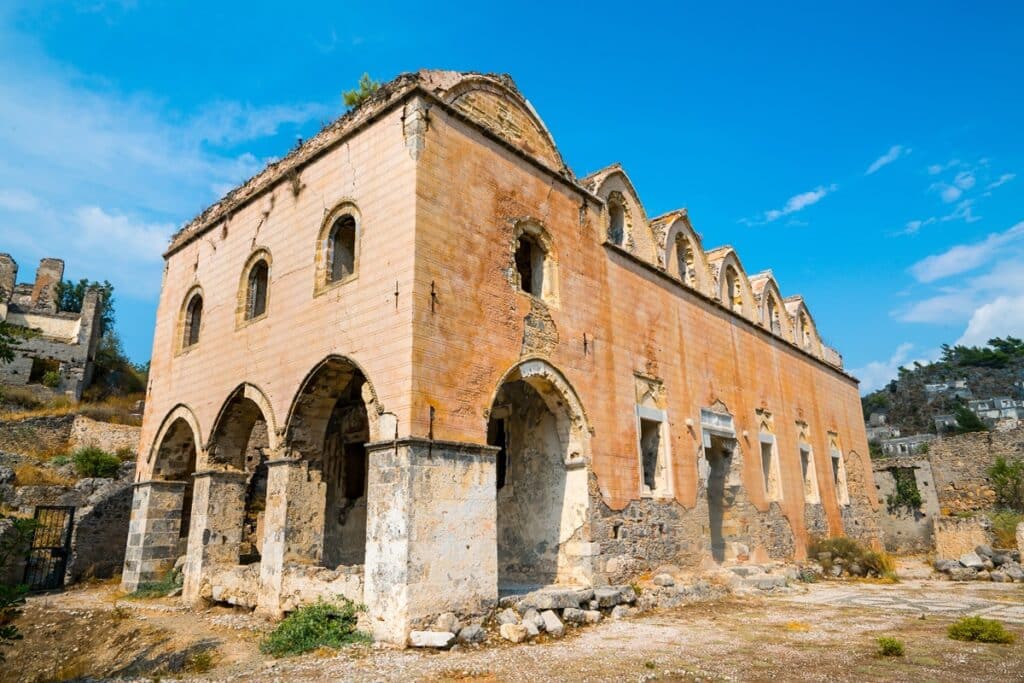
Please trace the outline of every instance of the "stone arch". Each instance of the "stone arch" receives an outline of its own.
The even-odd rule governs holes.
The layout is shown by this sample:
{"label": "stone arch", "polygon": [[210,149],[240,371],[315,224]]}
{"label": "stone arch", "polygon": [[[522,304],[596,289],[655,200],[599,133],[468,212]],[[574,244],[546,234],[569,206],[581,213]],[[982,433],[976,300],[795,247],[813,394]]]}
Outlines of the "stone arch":
{"label": "stone arch", "polygon": [[592,177],[591,183],[595,188],[595,192],[604,202],[602,237],[611,242],[616,242],[608,232],[611,227],[612,207],[621,206],[623,210],[623,230],[622,241],[616,243],[637,257],[653,265],[660,263],[658,243],[638,195],[631,181],[619,165],[615,164]]}
{"label": "stone arch", "polygon": [[289,458],[302,461],[306,472],[304,491],[308,510],[302,521],[311,537],[303,553],[307,559],[329,567],[362,564],[365,559],[367,519],[367,481],[369,466],[366,444],[384,438],[380,431],[380,409],[376,394],[364,370],[349,358],[333,354],[319,362],[302,381],[291,405],[284,435],[284,447]]}
{"label": "stone arch", "polygon": [[[238,327],[263,318],[268,314],[271,295],[272,267],[272,257],[270,251],[264,247],[257,247],[248,257],[242,269],[238,288],[236,308],[236,320]],[[262,311],[252,310],[255,292],[250,285],[251,276],[256,267],[266,267],[265,282],[266,287],[263,298]]]}
{"label": "stone arch", "polygon": [[170,482],[179,482],[180,489],[173,495],[173,507],[179,512],[169,518],[177,525],[177,537],[182,540],[187,538],[191,523],[191,514],[194,484],[191,477],[196,471],[201,445],[199,424],[192,410],[183,404],[179,404],[172,409],[164,419],[159,429],[150,453],[150,459],[154,463],[150,480]]}
{"label": "stone arch", "polygon": [[278,451],[279,439],[272,407],[262,390],[250,383],[242,383],[228,395],[220,410],[212,428],[207,442],[205,467],[212,469],[232,469],[240,471],[244,469],[245,444],[256,422],[264,421],[267,442],[266,447],[269,451]]}
{"label": "stone arch", "polygon": [[[345,283],[357,277],[358,273],[360,245],[363,227],[361,213],[354,201],[346,199],[337,203],[333,209],[325,213],[318,235],[315,250],[315,274],[314,293],[318,294],[331,287]],[[351,258],[352,263],[351,272],[338,274],[333,267],[336,255],[334,239],[341,222],[347,218],[352,220],[354,231]]]}
{"label": "stone arch", "polygon": [[713,259],[709,257],[712,269],[717,271],[717,283],[716,296],[727,308],[751,321],[757,321],[756,307],[750,282],[734,250],[730,246],[715,251],[717,255]]}
{"label": "stone arch", "polygon": [[509,78],[475,74],[461,77],[459,81],[446,89],[443,100],[499,137],[538,160],[553,170],[560,171],[568,169],[548,129],[531,105],[518,91]]}
{"label": "stone arch", "polygon": [[674,219],[667,229],[664,250],[664,264],[667,271],[678,278],[690,288],[708,295],[712,294],[710,284],[711,277],[700,237],[693,229],[686,216]]}
{"label": "stone arch", "polygon": [[768,330],[777,336],[789,340],[793,339],[790,316],[785,307],[784,301],[776,281],[770,271],[766,271],[751,278],[751,285],[758,302],[758,321]]}
{"label": "stone arch", "polygon": [[589,459],[590,435],[586,416],[577,395],[562,374],[544,360],[529,358],[517,364],[500,379],[487,416],[488,444],[499,448],[496,458],[496,499],[498,575],[499,585],[505,590],[556,583],[579,583],[589,581],[592,574],[589,557],[577,554],[576,549],[589,539],[587,469]]}
{"label": "stone arch", "polygon": [[792,334],[791,339],[795,345],[819,359],[822,355],[822,344],[818,334],[816,325],[802,297],[795,296],[784,300],[786,309],[790,315],[790,323]]}

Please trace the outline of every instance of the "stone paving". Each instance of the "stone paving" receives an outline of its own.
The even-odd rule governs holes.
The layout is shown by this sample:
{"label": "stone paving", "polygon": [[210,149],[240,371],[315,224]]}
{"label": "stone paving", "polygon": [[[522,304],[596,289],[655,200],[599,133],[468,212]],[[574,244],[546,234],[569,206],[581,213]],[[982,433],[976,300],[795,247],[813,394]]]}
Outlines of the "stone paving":
{"label": "stone paving", "polygon": [[998,619],[1010,623],[1024,623],[1024,591],[1020,585],[1008,584],[973,584],[936,581],[909,581],[894,585],[853,584],[843,585],[825,583],[810,585],[807,593],[778,598],[795,603],[916,612],[924,614],[958,617],[967,615]]}

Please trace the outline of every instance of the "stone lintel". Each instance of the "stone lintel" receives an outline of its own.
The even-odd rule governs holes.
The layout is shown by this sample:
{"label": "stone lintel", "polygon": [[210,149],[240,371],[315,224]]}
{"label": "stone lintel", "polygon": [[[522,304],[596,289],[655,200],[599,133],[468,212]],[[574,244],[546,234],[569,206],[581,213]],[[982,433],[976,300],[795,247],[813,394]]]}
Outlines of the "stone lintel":
{"label": "stone lintel", "polygon": [[152,480],[146,480],[134,482],[131,487],[136,488],[146,487],[155,488],[166,488],[170,489],[179,488],[184,488],[188,485],[188,481],[164,480]]}
{"label": "stone lintel", "polygon": [[421,437],[410,436],[397,439],[372,442],[365,444],[365,448],[369,453],[396,448],[407,448],[420,455],[424,449],[439,457],[456,457],[466,455],[476,455],[480,457],[493,458],[501,449],[497,446],[456,441],[434,440]]}

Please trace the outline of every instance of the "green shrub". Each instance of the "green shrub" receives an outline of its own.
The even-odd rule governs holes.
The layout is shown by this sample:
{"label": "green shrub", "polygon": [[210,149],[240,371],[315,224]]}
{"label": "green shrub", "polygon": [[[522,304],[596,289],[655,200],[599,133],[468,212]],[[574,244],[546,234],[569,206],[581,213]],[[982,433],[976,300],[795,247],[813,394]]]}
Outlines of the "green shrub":
{"label": "green shrub", "polygon": [[51,458],[50,463],[55,466],[60,467],[64,466],[70,462],[70,458],[65,455],[59,455]]}
{"label": "green shrub", "polygon": [[115,456],[122,462],[129,461],[134,461],[137,459],[137,455],[134,449],[126,447],[122,447],[115,452]]}
{"label": "green shrub", "polygon": [[1024,460],[1015,460],[1011,462],[1000,456],[987,471],[997,498],[997,506],[1024,513]]}
{"label": "green shrub", "polygon": [[121,461],[118,457],[96,447],[88,446],[79,449],[72,454],[72,460],[79,475],[83,477],[115,477],[120,467]]}
{"label": "green shrub", "polygon": [[357,615],[364,607],[344,598],[340,598],[340,603],[331,603],[321,600],[314,604],[302,607],[289,614],[260,644],[261,652],[277,657],[301,654],[322,647],[338,648],[348,644],[371,641],[370,636],[356,629]]}
{"label": "green shrub", "polygon": [[904,655],[904,644],[899,639],[891,637],[879,637],[877,640],[879,646],[878,651],[878,655],[885,657],[898,657]]}
{"label": "green shrub", "polygon": [[912,512],[920,508],[922,504],[922,498],[916,483],[915,472],[913,468],[897,467],[889,470],[893,478],[895,486],[895,491],[886,498],[887,506],[890,513],[895,513],[901,508],[906,508],[907,512]]}
{"label": "green shrub", "polygon": [[949,638],[956,640],[976,642],[1010,644],[1014,642],[1015,638],[1013,634],[1006,631],[1001,622],[976,616],[962,618],[950,625],[948,629]]}
{"label": "green shrub", "polygon": [[992,530],[995,537],[995,547],[1000,548],[1016,548],[1016,528],[1018,524],[1024,520],[1024,514],[1015,511],[1007,510],[1002,510],[990,514],[989,516],[992,523]]}
{"label": "green shrub", "polygon": [[136,590],[127,596],[129,599],[147,599],[164,597],[179,588],[183,587],[183,573],[172,570],[165,575],[160,581],[143,583],[138,586]]}
{"label": "green shrub", "polygon": [[45,373],[42,378],[42,384],[47,387],[53,389],[57,388],[60,384],[62,380],[62,377],[59,371],[51,370]]}
{"label": "green shrub", "polygon": [[[847,568],[852,564],[856,563],[866,570],[867,574],[885,578],[895,580],[895,561],[888,553],[871,550],[863,546],[855,540],[848,537],[834,537],[822,539],[814,539],[808,549],[810,559],[820,561],[823,568],[827,571],[835,564],[837,559],[841,559],[843,566]],[[821,553],[829,553],[830,557],[824,560],[818,559]]]}

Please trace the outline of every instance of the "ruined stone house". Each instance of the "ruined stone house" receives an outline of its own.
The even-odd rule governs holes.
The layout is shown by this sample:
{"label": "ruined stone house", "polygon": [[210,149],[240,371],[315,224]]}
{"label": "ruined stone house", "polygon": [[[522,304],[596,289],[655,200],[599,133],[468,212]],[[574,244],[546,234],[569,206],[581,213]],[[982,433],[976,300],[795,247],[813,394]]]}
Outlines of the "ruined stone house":
{"label": "ruined stone house", "polygon": [[98,290],[89,290],[84,297],[81,312],[60,311],[58,299],[58,287],[63,277],[64,261],[53,258],[43,258],[37,270],[34,283],[17,283],[18,265],[10,255],[0,252],[0,319],[14,326],[31,330],[32,334],[18,340],[15,359],[9,363],[0,363],[0,384],[17,385],[41,384],[45,381],[57,391],[78,400],[91,381],[95,354],[102,332],[101,320],[102,306]]}
{"label": "ruined stone house", "polygon": [[615,583],[665,562],[681,565],[804,557],[811,535],[840,534],[876,539],[875,498],[856,380],[843,370],[840,355],[824,344],[801,296],[783,297],[769,270],[749,277],[731,247],[706,250],[683,209],[649,219],[627,175],[617,164],[581,179],[568,168],[539,116],[506,76],[425,71],[399,76],[364,103],[212,206],[174,237],[166,254],[124,576],[125,588],[158,578],[184,553],[185,599],[221,600],[275,614],[322,596],[344,595],[367,605],[376,637],[399,642],[438,613],[480,614],[502,593],[542,585]]}

